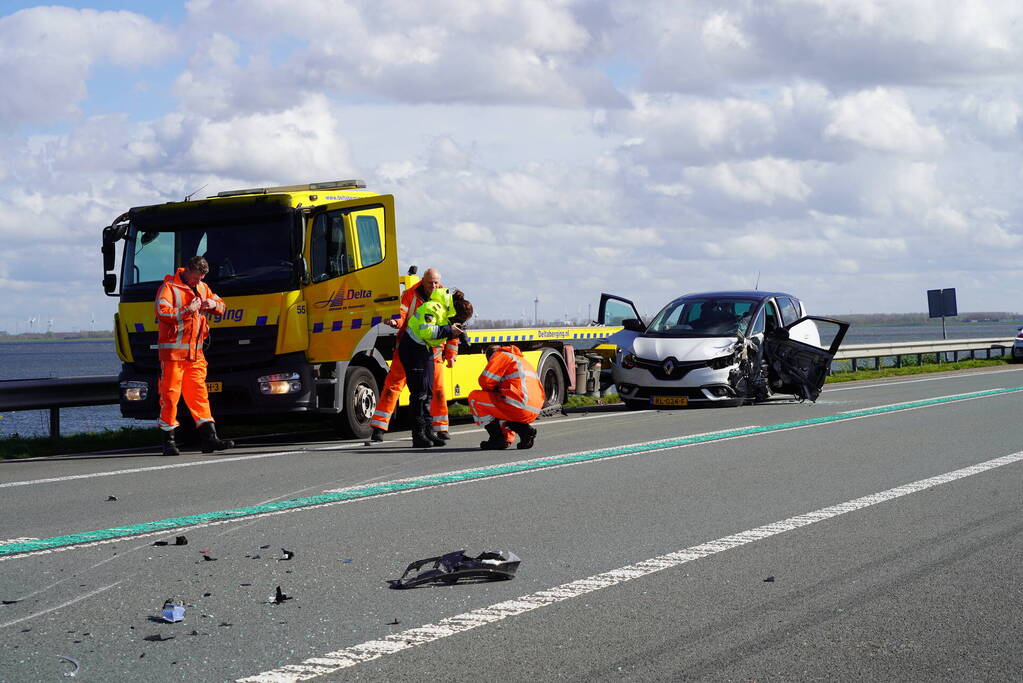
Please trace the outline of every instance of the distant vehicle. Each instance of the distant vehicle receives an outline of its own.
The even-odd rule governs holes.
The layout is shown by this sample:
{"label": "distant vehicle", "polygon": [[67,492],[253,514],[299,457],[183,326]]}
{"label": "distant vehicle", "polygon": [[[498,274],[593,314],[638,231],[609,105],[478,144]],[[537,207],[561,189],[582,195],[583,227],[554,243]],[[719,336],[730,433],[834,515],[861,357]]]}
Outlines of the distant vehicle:
{"label": "distant vehicle", "polygon": [[1023,358],[1023,327],[1017,327],[1017,334],[1014,340],[1011,357],[1013,362],[1016,362]]}
{"label": "distant vehicle", "polygon": [[[849,322],[807,315],[803,301],[783,292],[724,291],[688,294],[671,301],[646,325],[630,300],[603,293],[596,322],[606,325],[622,325],[624,329],[607,340],[617,345],[611,376],[625,405],[633,409],[688,406],[699,404],[737,405],[767,400],[774,394],[788,394],[814,402],[819,395],[833,359],[849,327]],[[819,324],[835,330],[828,348],[822,346]]]}

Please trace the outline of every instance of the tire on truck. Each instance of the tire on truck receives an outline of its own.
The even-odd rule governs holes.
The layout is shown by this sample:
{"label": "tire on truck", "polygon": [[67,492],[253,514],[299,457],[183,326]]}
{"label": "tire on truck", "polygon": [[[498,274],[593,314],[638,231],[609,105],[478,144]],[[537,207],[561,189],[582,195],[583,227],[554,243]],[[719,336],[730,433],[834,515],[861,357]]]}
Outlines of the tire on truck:
{"label": "tire on truck", "polygon": [[370,369],[360,365],[349,365],[345,375],[343,391],[343,411],[337,418],[336,427],[341,436],[358,439],[366,439],[372,434],[370,422],[379,398],[379,384],[375,375]]}
{"label": "tire on truck", "polygon": [[563,358],[558,350],[551,348],[545,348],[542,353],[537,367],[537,372],[540,382],[544,389],[545,395],[545,401],[540,415],[550,416],[561,411],[567,399],[567,368]]}

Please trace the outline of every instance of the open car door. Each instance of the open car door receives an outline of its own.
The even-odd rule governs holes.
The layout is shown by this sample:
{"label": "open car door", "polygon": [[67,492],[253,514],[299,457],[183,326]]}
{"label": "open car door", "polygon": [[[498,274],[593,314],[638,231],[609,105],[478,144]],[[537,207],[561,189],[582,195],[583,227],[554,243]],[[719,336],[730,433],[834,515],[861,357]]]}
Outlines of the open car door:
{"label": "open car door", "polygon": [[[830,371],[831,363],[850,325],[846,322],[817,316],[805,316],[786,326],[778,328],[765,337],[765,356],[769,363],[772,377],[772,390],[781,393],[790,393],[806,400],[816,401],[822,389],[825,380]],[[824,348],[820,341],[822,336],[826,337],[834,334],[828,347]]]}
{"label": "open car door", "polygon": [[624,328],[610,335],[606,343],[620,347],[628,346],[634,339],[645,331],[646,325],[642,320],[632,301],[615,295],[602,293],[598,310],[597,324],[608,326],[620,326]]}

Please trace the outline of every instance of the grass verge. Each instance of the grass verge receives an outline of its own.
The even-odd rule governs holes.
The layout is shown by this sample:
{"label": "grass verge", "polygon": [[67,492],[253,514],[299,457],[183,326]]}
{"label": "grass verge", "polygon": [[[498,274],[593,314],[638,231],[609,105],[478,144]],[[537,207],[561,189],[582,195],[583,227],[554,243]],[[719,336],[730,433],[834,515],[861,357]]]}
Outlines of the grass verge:
{"label": "grass verge", "polygon": [[826,383],[838,383],[852,381],[870,380],[883,378],[944,372],[980,368],[1002,366],[1010,364],[1009,359],[988,359],[966,360],[948,363],[929,363],[898,368],[894,367],[886,367],[875,370],[864,370],[836,372],[827,378]]}

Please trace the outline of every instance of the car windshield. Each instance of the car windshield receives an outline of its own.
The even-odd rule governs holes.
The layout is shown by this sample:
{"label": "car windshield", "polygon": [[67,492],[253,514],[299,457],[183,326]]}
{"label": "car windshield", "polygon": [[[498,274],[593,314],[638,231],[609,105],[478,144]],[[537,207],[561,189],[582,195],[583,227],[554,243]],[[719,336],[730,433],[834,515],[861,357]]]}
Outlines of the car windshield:
{"label": "car windshield", "polygon": [[726,297],[688,297],[673,301],[658,313],[649,326],[645,334],[651,336],[682,337],[712,337],[735,336],[739,330],[747,334],[752,315],[755,311],[758,301],[754,300]]}
{"label": "car windshield", "polygon": [[127,291],[137,288],[151,288],[195,254],[205,257],[211,270],[204,280],[221,296],[259,293],[290,288],[296,274],[291,258],[291,231],[289,223],[279,218],[235,224],[161,231],[137,229],[134,225],[130,228],[125,252],[123,282]]}

